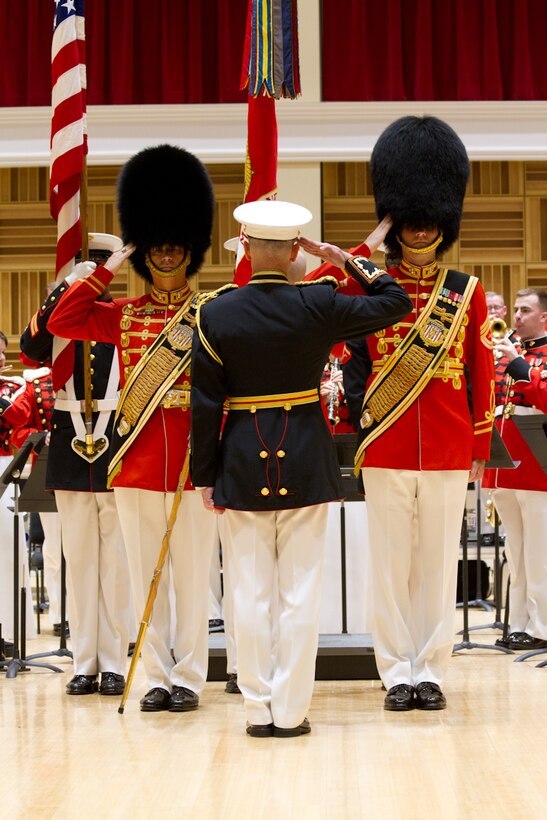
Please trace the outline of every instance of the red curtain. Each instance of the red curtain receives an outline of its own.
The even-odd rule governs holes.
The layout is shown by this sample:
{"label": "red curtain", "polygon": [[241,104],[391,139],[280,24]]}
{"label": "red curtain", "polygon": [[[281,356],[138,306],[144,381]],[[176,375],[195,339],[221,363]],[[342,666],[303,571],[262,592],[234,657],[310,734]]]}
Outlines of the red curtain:
{"label": "red curtain", "polygon": [[[88,91],[87,104],[133,104],[246,102],[247,95],[239,89],[248,0],[102,0],[85,0]],[[0,106],[49,105],[51,100],[50,57],[54,7],[54,0],[27,0],[18,3],[0,0],[0,28],[2,44],[0,51]]]}
{"label": "red curtain", "polygon": [[[547,0],[323,0],[322,70],[323,100],[547,100],[547,62],[544,42],[547,31]],[[89,104],[227,103],[247,101],[245,92],[238,91],[248,0],[86,0],[86,27]],[[0,0],[0,106],[50,105],[50,53],[54,0]]]}
{"label": "red curtain", "polygon": [[322,87],[324,101],[517,100],[547,100],[547,61],[544,54],[547,31],[547,0],[322,0]]}

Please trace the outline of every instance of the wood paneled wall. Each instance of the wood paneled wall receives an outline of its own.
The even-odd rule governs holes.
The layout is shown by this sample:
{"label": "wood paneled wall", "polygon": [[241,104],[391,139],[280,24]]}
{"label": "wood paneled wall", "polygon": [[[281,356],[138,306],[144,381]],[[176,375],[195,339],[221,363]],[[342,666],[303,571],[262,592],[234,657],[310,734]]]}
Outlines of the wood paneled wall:
{"label": "wood paneled wall", "polygon": [[[528,285],[547,287],[547,162],[473,162],[465,205],[460,239],[445,259],[446,263],[479,276],[486,290],[501,291],[510,305],[517,290]],[[19,335],[44,296],[46,284],[54,278],[56,227],[48,211],[48,168],[0,168],[0,328],[9,338],[8,359],[16,373],[21,371],[18,358]],[[358,244],[372,229],[376,221],[368,163],[324,163],[322,173],[323,195],[323,239],[346,248]],[[223,241],[237,233],[238,227],[232,216],[233,209],[240,203],[243,190],[243,164],[210,165],[217,201],[212,243],[201,272],[193,281],[199,289],[216,288],[232,279],[233,254],[223,248]],[[119,168],[114,166],[89,166],[89,230],[118,234],[119,228],[115,204],[115,186]],[[139,295],[145,288],[128,264],[115,279],[111,288],[114,296]]]}
{"label": "wood paneled wall", "polygon": [[[471,162],[471,173],[466,196],[459,240],[444,258],[446,264],[478,276],[485,289],[503,293],[508,305],[512,305],[516,291],[527,286],[547,287],[547,162]],[[325,240],[346,248],[356,245],[363,240],[375,224],[375,211],[368,163],[325,163],[323,167],[323,220]],[[383,259],[380,253],[375,259],[380,263]]]}

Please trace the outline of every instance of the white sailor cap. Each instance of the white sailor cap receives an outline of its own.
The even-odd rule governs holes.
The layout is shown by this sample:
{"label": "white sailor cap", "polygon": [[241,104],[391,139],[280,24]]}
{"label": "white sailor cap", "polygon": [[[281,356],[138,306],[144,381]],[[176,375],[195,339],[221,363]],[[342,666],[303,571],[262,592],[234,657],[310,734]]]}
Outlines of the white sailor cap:
{"label": "white sailor cap", "polygon": [[312,220],[313,214],[306,208],[297,204],[276,200],[258,200],[242,204],[235,209],[233,214],[235,219],[242,224],[243,230],[247,236],[258,239],[281,240],[290,240],[298,237],[301,228]]}

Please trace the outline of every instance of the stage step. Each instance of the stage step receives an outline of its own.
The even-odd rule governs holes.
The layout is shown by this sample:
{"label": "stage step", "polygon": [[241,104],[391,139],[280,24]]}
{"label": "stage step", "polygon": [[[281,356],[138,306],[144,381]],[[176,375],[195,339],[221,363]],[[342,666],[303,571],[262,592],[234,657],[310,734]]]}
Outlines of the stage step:
{"label": "stage step", "polygon": [[[316,664],[315,680],[379,680],[379,675],[376,665],[372,643],[371,634],[320,634],[319,639],[319,646]],[[214,633],[209,636],[209,659],[208,680],[213,681],[227,680],[225,640],[223,633]]]}

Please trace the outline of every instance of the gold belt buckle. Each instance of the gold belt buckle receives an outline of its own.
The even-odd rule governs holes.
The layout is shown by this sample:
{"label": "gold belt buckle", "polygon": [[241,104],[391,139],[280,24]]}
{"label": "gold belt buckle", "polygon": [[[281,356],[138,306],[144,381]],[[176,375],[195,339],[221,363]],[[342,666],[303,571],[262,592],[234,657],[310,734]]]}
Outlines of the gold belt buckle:
{"label": "gold belt buckle", "polygon": [[168,390],[161,404],[167,409],[181,405],[180,397],[180,391],[176,390]]}

